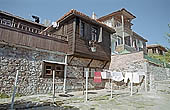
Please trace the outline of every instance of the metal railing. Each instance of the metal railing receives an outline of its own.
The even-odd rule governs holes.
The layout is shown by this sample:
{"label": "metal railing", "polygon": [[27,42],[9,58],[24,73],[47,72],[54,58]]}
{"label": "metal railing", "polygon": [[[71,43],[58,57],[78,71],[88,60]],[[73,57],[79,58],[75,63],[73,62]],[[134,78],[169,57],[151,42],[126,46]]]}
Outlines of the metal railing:
{"label": "metal railing", "polygon": [[166,68],[170,68],[170,64],[164,62],[154,58],[147,56],[149,55],[144,55],[144,58],[148,60],[148,61],[158,65],[162,66]]}

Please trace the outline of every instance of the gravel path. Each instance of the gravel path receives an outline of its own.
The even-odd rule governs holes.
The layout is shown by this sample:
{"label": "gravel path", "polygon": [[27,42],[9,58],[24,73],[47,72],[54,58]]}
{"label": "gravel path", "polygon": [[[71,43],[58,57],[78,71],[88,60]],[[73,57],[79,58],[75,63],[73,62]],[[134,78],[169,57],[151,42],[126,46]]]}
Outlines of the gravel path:
{"label": "gravel path", "polygon": [[[110,97],[110,91],[106,89],[100,90],[92,90],[88,92],[88,99],[89,99],[86,103],[85,99],[85,96],[82,91],[67,93],[69,94],[56,94],[55,103],[56,107],[53,106],[53,104],[52,95],[48,94],[44,95],[37,95],[27,96],[16,98],[16,101],[15,108],[23,107],[22,109],[41,110],[47,110],[45,109],[52,110],[170,110],[170,80],[166,80],[168,81],[163,81],[157,82],[156,90],[153,92],[140,92],[140,91],[133,94],[133,96],[130,96],[130,91],[126,89],[122,90],[114,90],[113,93],[113,98]],[[10,101],[11,99],[7,98],[9,99],[0,99],[0,107],[1,109],[5,109],[10,108],[6,106],[10,106]],[[28,107],[24,108],[24,105]]]}

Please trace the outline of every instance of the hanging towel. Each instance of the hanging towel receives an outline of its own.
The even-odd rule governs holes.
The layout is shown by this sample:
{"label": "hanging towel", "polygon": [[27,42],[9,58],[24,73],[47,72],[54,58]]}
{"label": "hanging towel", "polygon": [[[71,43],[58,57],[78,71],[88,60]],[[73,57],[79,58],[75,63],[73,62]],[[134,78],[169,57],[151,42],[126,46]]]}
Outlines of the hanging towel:
{"label": "hanging towel", "polygon": [[[139,83],[140,82],[139,79],[139,74],[137,72],[131,73],[132,72],[129,72],[125,73],[124,83],[125,82],[126,84],[129,78],[130,82],[132,79],[133,83]],[[133,75],[133,80],[132,77],[132,73]]]}
{"label": "hanging towel", "polygon": [[101,83],[101,72],[95,72],[94,75],[94,82],[97,83]]}
{"label": "hanging towel", "polygon": [[133,72],[133,83],[139,83],[140,82],[139,79],[139,75],[136,71],[134,74]]}
{"label": "hanging towel", "polygon": [[101,72],[102,79],[110,79],[111,77],[110,72]]}
{"label": "hanging towel", "polygon": [[125,75],[124,82],[127,83],[128,79],[131,81],[132,75],[132,73],[130,72],[126,72]]}
{"label": "hanging towel", "polygon": [[138,72],[139,75],[145,75],[145,72]]}
{"label": "hanging towel", "polygon": [[101,72],[102,79],[107,79],[106,73],[107,74],[106,72],[105,72]]}
{"label": "hanging towel", "polygon": [[122,72],[112,72],[111,75],[112,76],[112,80],[117,81],[122,81],[124,78],[122,74]]}

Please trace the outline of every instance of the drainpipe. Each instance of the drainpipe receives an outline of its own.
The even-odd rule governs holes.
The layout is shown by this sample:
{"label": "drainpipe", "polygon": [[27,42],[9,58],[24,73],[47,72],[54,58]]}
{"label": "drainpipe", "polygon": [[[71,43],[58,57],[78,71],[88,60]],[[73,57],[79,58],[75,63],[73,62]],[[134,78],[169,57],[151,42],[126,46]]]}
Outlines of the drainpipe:
{"label": "drainpipe", "polygon": [[63,91],[65,95],[66,92],[66,82],[67,70],[67,53],[65,57],[65,62],[64,75],[64,80]]}

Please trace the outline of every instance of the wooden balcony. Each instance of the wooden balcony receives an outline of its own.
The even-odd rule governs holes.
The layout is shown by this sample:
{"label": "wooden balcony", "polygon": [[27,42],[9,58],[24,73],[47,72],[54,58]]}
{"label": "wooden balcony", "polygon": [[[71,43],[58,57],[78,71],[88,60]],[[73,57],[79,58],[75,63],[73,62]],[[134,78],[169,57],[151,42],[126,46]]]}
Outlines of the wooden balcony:
{"label": "wooden balcony", "polygon": [[130,52],[135,52],[137,50],[133,47],[131,47],[127,45],[122,45],[124,44],[120,45],[119,44],[116,48],[117,53],[118,52],[123,52],[121,51],[126,50]]}
{"label": "wooden balcony", "polygon": [[34,33],[20,29],[13,27],[12,27],[5,25],[0,24],[0,42],[4,42],[11,45],[20,45],[29,47],[33,48],[37,48],[46,50],[55,51],[66,53],[68,45],[67,36],[57,35],[43,35],[36,33]]}

